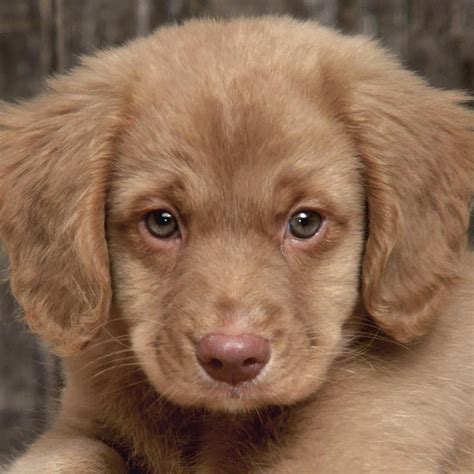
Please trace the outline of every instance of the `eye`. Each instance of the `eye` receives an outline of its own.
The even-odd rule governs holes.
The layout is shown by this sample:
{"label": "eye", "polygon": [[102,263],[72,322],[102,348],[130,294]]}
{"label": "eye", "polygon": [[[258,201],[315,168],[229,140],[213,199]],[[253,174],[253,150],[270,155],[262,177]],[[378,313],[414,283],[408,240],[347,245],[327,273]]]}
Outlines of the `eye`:
{"label": "eye", "polygon": [[291,234],[295,237],[299,239],[308,239],[315,235],[321,227],[323,220],[322,216],[316,212],[312,211],[303,210],[295,213],[291,216],[288,222],[288,229]]}
{"label": "eye", "polygon": [[161,209],[159,210],[154,210],[147,213],[144,217],[144,222],[148,231],[153,236],[160,239],[167,239],[173,237],[179,237],[180,233],[178,223],[175,217],[166,209]]}

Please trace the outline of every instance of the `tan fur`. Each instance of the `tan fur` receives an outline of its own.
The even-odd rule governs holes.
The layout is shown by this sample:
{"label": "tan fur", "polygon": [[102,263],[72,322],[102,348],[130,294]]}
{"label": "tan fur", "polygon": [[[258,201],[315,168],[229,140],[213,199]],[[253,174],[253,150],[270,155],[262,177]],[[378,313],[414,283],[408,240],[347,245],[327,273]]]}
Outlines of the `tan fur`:
{"label": "tan fur", "polygon": [[[11,285],[32,329],[65,358],[66,382],[60,413],[53,426],[10,469],[11,473],[118,472],[136,468],[142,472],[251,473],[405,472],[469,472],[472,467],[472,367],[473,258],[466,252],[466,235],[474,176],[474,114],[461,106],[463,94],[436,90],[401,67],[386,51],[364,37],[346,38],[319,25],[280,18],[223,22],[193,21],[181,27],[164,27],[152,36],[85,60],[79,69],[50,81],[46,92],[29,103],[0,107],[0,235],[11,260]],[[241,390],[226,390],[206,377],[195,357],[195,343],[204,335],[215,330],[257,334],[271,341],[272,359],[259,377]],[[327,218],[319,235],[302,243],[284,237],[285,222],[294,210],[316,209]],[[145,212],[166,207],[179,217],[183,238],[162,243],[142,229]]]}

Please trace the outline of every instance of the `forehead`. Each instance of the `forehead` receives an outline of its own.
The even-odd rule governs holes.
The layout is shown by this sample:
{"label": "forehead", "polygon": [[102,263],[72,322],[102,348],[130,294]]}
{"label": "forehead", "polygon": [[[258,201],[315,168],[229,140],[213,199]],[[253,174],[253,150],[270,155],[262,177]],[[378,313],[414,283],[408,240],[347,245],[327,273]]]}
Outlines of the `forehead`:
{"label": "forehead", "polygon": [[350,142],[341,125],[328,116],[287,81],[261,71],[240,71],[223,77],[207,75],[200,79],[193,77],[165,78],[153,87],[141,86],[139,97],[135,99],[128,125],[121,136],[113,175],[112,200],[128,208],[147,197],[171,200],[183,211],[196,212],[218,202],[236,202],[241,207],[243,203],[275,204],[275,200],[282,200],[282,206],[290,205],[292,201],[308,194],[333,202],[347,199],[360,184],[357,161]]}

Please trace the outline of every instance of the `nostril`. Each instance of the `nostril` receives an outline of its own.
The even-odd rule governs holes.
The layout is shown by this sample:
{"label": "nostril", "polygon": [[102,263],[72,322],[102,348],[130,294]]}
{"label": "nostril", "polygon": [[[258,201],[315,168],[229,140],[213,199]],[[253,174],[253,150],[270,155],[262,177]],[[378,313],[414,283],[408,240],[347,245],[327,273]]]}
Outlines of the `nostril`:
{"label": "nostril", "polygon": [[259,363],[256,358],[248,358],[244,360],[242,364],[244,367],[253,366],[251,365],[257,364]]}
{"label": "nostril", "polygon": [[221,369],[223,366],[223,364],[219,359],[213,358],[211,359],[210,359],[208,363],[212,368],[217,369]]}

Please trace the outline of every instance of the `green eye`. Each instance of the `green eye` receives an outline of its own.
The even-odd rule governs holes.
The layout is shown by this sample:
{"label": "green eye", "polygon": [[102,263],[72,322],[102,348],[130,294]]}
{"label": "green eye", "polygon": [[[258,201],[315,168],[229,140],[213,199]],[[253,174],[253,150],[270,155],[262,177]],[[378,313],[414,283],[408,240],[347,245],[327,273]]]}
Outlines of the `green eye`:
{"label": "green eye", "polygon": [[299,239],[309,239],[317,233],[321,227],[323,220],[320,214],[316,212],[312,211],[306,211],[302,210],[304,211],[299,211],[291,216],[288,223],[288,229],[291,234],[295,237]]}
{"label": "green eye", "polygon": [[180,235],[179,228],[176,218],[168,211],[163,209],[148,212],[144,217],[144,221],[148,231],[155,237],[161,239],[167,239],[173,237],[177,237]]}

